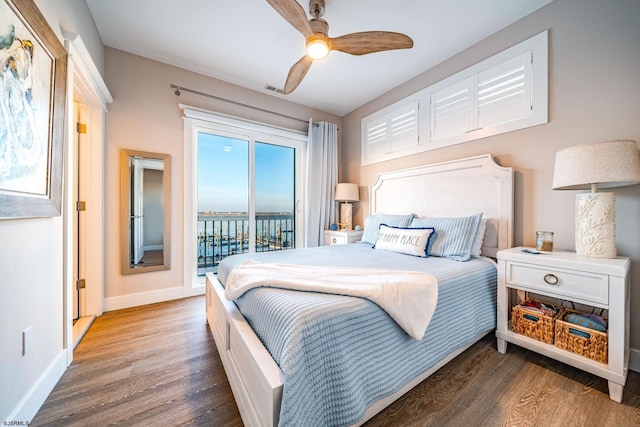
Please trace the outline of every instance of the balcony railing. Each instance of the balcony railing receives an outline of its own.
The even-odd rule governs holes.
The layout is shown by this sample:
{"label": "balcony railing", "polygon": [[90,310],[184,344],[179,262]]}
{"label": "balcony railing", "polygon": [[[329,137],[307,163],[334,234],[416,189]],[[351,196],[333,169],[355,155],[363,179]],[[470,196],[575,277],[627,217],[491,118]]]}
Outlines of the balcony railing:
{"label": "balcony railing", "polygon": [[[242,213],[232,213],[228,214],[218,213],[198,213],[198,275],[201,276],[210,271],[217,273],[218,265],[227,256],[249,252],[249,216]],[[294,213],[258,213],[256,217],[256,234],[254,252],[262,252],[292,249],[295,245]]]}

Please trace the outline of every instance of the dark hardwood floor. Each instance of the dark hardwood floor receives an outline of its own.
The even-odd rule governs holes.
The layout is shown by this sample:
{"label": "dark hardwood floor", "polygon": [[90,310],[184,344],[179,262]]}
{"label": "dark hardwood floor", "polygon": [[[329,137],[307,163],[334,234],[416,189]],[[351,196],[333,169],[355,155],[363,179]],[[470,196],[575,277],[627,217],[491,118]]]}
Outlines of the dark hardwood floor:
{"label": "dark hardwood floor", "polygon": [[[241,426],[242,423],[216,349],[205,322],[203,296],[109,312],[97,319],[74,353],[74,360],[32,422],[31,426],[100,426],[113,424],[146,426],[165,425]],[[630,371],[622,405],[608,399],[607,381],[510,344],[505,355],[496,352],[494,334],[490,334],[370,421],[365,426],[590,426],[640,426],[640,374]]]}
{"label": "dark hardwood floor", "polygon": [[204,314],[204,296],[187,299],[109,312],[97,319],[76,349],[74,360],[40,410],[31,425],[54,426],[100,426],[115,424],[148,426],[157,425],[216,425],[243,426],[214,343],[208,331]]}

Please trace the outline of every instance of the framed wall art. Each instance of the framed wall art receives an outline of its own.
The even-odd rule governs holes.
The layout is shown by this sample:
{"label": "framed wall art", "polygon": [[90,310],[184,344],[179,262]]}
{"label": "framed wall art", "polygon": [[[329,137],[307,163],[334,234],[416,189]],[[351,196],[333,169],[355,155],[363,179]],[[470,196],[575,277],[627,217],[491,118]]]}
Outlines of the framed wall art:
{"label": "framed wall art", "polygon": [[0,218],[52,217],[61,215],[61,208],[65,130],[67,52],[35,4],[33,0],[0,0]]}

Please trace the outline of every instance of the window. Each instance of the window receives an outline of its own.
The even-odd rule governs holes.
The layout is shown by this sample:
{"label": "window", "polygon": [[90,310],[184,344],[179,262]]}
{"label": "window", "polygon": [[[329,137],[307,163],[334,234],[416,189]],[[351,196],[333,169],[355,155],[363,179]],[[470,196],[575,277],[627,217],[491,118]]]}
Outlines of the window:
{"label": "window", "polygon": [[431,97],[431,112],[432,116],[431,133],[433,141],[443,140],[463,134],[473,126],[472,103],[473,105],[473,79],[469,78],[459,82],[455,83],[433,93]]}
{"label": "window", "polygon": [[[546,56],[539,52],[535,56],[540,67],[534,69],[534,55],[536,45],[539,49],[546,44],[539,35],[535,38],[497,55],[447,79],[427,89],[431,102],[431,125],[430,140],[431,148],[437,148],[537,125],[548,122],[547,113]],[[534,73],[539,79],[533,79]]]}
{"label": "window", "polygon": [[[362,164],[364,165],[438,148],[541,124],[548,122],[548,35],[546,31],[468,68],[388,107],[362,119]],[[394,119],[404,124],[405,117],[407,125],[397,137],[392,134]]]}
{"label": "window", "polygon": [[[303,176],[303,160],[305,156],[307,135],[296,131],[290,131],[217,115],[185,107],[185,143],[185,165],[190,158],[192,171],[190,186],[185,181],[185,206],[190,205],[192,209],[185,209],[185,249],[185,265],[190,265],[189,274],[191,281],[201,282],[205,272],[216,272],[220,261],[232,254],[292,249],[303,242],[303,213],[301,204],[304,199]],[[191,203],[186,203],[187,192],[191,193]]]}
{"label": "window", "polygon": [[[393,156],[397,153],[411,153],[417,151],[420,140],[420,129],[426,127],[426,118],[421,116],[419,96],[410,96],[362,120],[362,127],[361,131],[363,136],[362,157],[363,164],[373,163],[384,157]],[[428,130],[427,126],[422,132],[423,134]]]}
{"label": "window", "polygon": [[533,113],[533,106],[531,94],[532,86],[531,72],[532,68],[532,55],[530,51],[513,58],[479,73],[478,76],[476,100],[477,104],[476,122],[473,126],[480,129],[492,126],[496,126],[516,120],[529,118]]}

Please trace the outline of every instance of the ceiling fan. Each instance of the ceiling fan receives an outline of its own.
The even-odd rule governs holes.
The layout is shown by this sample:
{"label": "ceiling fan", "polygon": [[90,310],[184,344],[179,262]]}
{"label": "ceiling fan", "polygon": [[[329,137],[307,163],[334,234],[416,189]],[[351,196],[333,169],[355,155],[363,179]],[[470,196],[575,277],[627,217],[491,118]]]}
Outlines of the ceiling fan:
{"label": "ceiling fan", "polygon": [[309,21],[301,5],[295,0],[266,0],[272,7],[306,38],[307,53],[291,67],[283,90],[283,94],[289,94],[297,88],[307,73],[315,59],[321,59],[327,56],[331,50],[335,50],[354,55],[360,55],[389,50],[410,48],[414,45],[412,39],[406,35],[394,32],[378,31],[372,31],[352,33],[334,38],[328,37],[328,23],[322,18],[325,10],[325,0],[309,0],[309,12],[312,17]]}

